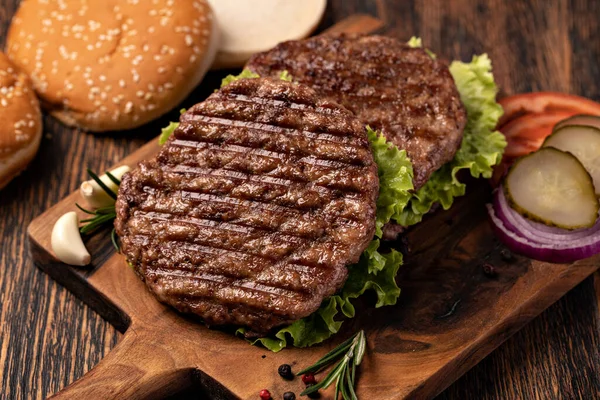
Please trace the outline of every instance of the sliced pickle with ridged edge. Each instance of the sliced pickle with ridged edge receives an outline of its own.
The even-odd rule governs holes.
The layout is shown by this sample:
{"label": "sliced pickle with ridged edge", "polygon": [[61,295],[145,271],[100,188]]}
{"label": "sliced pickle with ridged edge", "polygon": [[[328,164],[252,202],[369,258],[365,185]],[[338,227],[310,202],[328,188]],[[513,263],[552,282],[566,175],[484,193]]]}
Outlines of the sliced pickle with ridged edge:
{"label": "sliced pickle with ridged edge", "polygon": [[550,147],[545,147],[518,160],[511,168],[505,180],[504,189],[512,208],[527,218],[548,225],[571,230],[581,228],[591,227],[597,219],[600,206],[598,199],[595,194],[592,179],[580,161],[572,154]]}
{"label": "sliced pickle with ridged edge", "polygon": [[[543,144],[543,147],[553,147],[560,150],[569,152],[579,159],[583,165],[592,177],[594,183],[596,196],[600,196],[600,129],[591,126],[577,125],[564,125],[554,131],[551,135],[547,137]],[[587,116],[591,119],[596,117]]]}

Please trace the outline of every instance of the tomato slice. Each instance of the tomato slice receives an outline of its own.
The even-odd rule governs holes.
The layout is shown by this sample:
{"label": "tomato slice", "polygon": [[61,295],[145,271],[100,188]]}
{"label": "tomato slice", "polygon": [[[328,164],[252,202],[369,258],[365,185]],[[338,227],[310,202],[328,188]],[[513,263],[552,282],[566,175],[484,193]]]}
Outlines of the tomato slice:
{"label": "tomato slice", "polygon": [[552,113],[541,113],[527,114],[511,121],[501,129],[507,140],[507,146],[504,155],[508,157],[516,158],[530,153],[540,148],[545,138],[551,134],[554,126],[559,122],[576,114],[574,112],[563,111]]}
{"label": "tomato slice", "polygon": [[498,101],[505,111],[499,122],[497,127],[502,128],[505,124],[526,114],[533,113],[539,114],[544,113],[561,112],[563,111],[573,113],[570,115],[581,114],[600,115],[600,103],[579,96],[553,92],[537,92],[516,95],[503,98]]}

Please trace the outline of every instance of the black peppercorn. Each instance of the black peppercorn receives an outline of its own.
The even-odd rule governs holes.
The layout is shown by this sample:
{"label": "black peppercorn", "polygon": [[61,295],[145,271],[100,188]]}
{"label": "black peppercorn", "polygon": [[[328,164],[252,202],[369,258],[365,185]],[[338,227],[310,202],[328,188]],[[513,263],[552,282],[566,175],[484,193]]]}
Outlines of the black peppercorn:
{"label": "black peppercorn", "polygon": [[[312,392],[312,393],[306,395],[311,399],[319,399],[321,396],[319,392],[317,391],[316,392]],[[305,385],[307,389],[315,385],[313,383],[309,383]]]}
{"label": "black peppercorn", "polygon": [[287,380],[291,380],[295,377],[294,376],[292,372],[291,366],[287,364],[283,364],[279,366],[278,371],[279,375],[283,378]]}
{"label": "black peppercorn", "polygon": [[295,394],[292,392],[285,392],[283,396],[283,400],[295,400],[296,398]]}

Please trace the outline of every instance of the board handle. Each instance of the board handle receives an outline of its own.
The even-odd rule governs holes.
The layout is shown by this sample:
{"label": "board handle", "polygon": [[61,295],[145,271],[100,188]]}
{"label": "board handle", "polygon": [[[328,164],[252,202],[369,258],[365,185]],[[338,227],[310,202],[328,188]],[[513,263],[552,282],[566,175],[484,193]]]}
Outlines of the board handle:
{"label": "board handle", "polygon": [[169,346],[164,337],[158,339],[155,334],[151,340],[148,332],[141,330],[136,330],[132,325],[117,346],[96,366],[75,382],[49,398],[55,400],[80,399],[84,400],[101,399],[126,399],[130,400],[155,399],[163,398],[186,389],[193,385],[195,368],[181,365],[170,355],[168,350]]}

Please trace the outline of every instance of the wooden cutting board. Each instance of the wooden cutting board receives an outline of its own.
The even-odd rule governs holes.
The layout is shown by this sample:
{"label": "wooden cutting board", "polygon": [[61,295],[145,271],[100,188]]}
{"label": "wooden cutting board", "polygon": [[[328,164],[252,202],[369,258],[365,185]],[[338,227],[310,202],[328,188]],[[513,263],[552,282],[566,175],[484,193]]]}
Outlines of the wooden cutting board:
{"label": "wooden cutting board", "polygon": [[[107,230],[88,238],[86,244],[92,255],[92,267],[81,268],[68,266],[58,261],[51,252],[50,235],[53,224],[64,212],[77,211],[74,204],[81,201],[78,192],[72,194],[34,220],[28,228],[31,252],[36,265],[74,293],[125,334],[121,341],[99,364],[80,379],[54,396],[58,399],[138,399],[161,398],[193,385],[201,385],[217,399],[257,399],[260,389],[268,388],[276,400],[287,391],[298,393],[304,388],[299,378],[289,382],[278,377],[277,368],[282,363],[292,364],[296,371],[310,364],[358,329],[364,329],[368,337],[368,351],[360,370],[358,392],[360,399],[388,399],[431,398],[443,390],[525,324],[600,267],[600,256],[568,265],[549,264],[507,254],[492,233],[488,223],[484,203],[489,200],[490,189],[484,180],[470,184],[470,192],[446,212],[438,212],[411,230],[401,242],[395,244],[407,254],[398,279],[402,292],[397,306],[374,309],[368,300],[358,306],[357,317],[346,322],[338,335],[324,344],[306,349],[287,349],[275,354],[219,330],[209,330],[201,324],[157,302],[112,246]],[[380,26],[379,21],[367,16],[356,16],[337,25],[333,29],[339,31],[370,32]],[[159,149],[154,140],[120,162],[131,166],[154,155]],[[495,274],[484,273],[484,265],[493,267]],[[332,398],[329,390],[322,398]]]}

